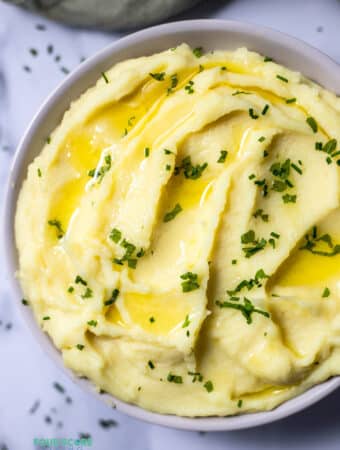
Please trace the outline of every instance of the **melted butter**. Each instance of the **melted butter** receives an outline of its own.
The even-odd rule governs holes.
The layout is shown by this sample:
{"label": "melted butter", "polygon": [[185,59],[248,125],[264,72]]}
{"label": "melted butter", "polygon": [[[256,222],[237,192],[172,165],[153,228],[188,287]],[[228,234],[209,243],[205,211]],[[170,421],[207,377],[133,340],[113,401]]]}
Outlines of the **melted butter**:
{"label": "melted butter", "polygon": [[[157,295],[155,294],[145,294],[129,293],[124,295],[124,306],[128,313],[133,323],[139,326],[146,331],[153,334],[164,335],[168,334],[175,328],[182,325],[186,316],[191,312],[190,307],[183,302],[183,298],[177,294],[166,293]],[[156,320],[153,322],[149,321],[152,316]]]}
{"label": "melted butter", "polygon": [[167,205],[167,209],[172,208],[177,203],[179,203],[183,209],[187,210],[198,206],[202,207],[209,198],[213,190],[214,181],[211,177],[203,176],[195,180],[187,179],[181,174],[172,178],[169,184],[167,192],[167,198],[165,202]]}
{"label": "melted butter", "polygon": [[[330,257],[317,255],[305,250],[299,250],[297,248],[279,269],[273,280],[273,283],[284,287],[291,286],[316,286],[323,285],[327,282],[340,277],[340,254]],[[331,237],[334,245],[340,243],[338,227],[340,219],[340,209],[336,209],[320,222],[317,227],[318,231],[318,236],[328,233]],[[324,243],[319,242],[317,247],[325,251],[331,251]]]}
{"label": "melted butter", "polygon": [[275,277],[275,284],[282,286],[319,286],[334,278],[339,277],[340,273],[340,254],[332,257],[327,257],[313,254],[308,251],[297,250],[282,266]]}
{"label": "melted butter", "polygon": [[125,328],[128,326],[127,325],[124,321],[116,305],[114,305],[110,307],[105,315],[106,320],[107,320],[111,323]]}
{"label": "melted butter", "polygon": [[158,86],[154,83],[146,83],[144,88],[120,102],[105,107],[98,111],[89,118],[85,124],[79,126],[68,135],[57,162],[62,169],[64,163],[71,165],[77,173],[74,179],[65,183],[55,194],[51,202],[52,207],[49,213],[50,218],[60,220],[65,232],[73,214],[76,210],[81,198],[85,193],[85,185],[90,179],[87,173],[96,167],[104,149],[116,142],[123,136],[125,128],[128,131],[137,124],[139,118],[146,113],[150,104],[160,95]]}
{"label": "melted butter", "polygon": [[76,210],[79,203],[80,198],[84,192],[85,183],[85,179],[75,179],[68,182],[61,187],[55,194],[53,200],[53,206],[50,211],[49,216],[60,221],[62,226],[62,227],[65,232],[72,216]]}
{"label": "melted butter", "polygon": [[236,73],[243,74],[251,72],[251,68],[256,66],[249,66],[251,65],[246,66],[237,62],[233,61],[210,61],[204,63],[204,68],[206,69],[219,68],[226,67],[226,70],[230,72]]}

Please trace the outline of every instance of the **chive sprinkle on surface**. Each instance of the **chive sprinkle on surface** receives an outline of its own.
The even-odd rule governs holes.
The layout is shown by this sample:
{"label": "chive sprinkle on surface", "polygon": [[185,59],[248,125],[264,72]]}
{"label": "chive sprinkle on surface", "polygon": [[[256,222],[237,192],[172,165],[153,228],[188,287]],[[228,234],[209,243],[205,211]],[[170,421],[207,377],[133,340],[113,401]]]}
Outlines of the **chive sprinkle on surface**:
{"label": "chive sprinkle on surface", "polygon": [[167,381],[170,382],[172,382],[178,384],[182,384],[183,382],[182,376],[178,375],[175,375],[170,372],[167,377]]}
{"label": "chive sprinkle on surface", "polygon": [[270,105],[268,104],[266,104],[263,109],[262,111],[262,115],[266,115],[266,114],[269,109]]}
{"label": "chive sprinkle on surface", "polygon": [[163,81],[165,77],[165,72],[161,72],[157,73],[149,73],[150,76],[154,79],[158,81]]}
{"label": "chive sprinkle on surface", "polygon": [[163,222],[168,222],[174,219],[182,210],[181,204],[177,203],[172,210],[168,212],[164,215]]}
{"label": "chive sprinkle on surface", "polygon": [[220,153],[220,155],[217,161],[217,163],[224,163],[227,157],[228,153],[229,152],[225,150],[221,150]]}
{"label": "chive sprinkle on surface", "polygon": [[258,119],[259,116],[255,113],[253,108],[250,108],[249,111],[249,116],[253,119],[255,120]]}
{"label": "chive sprinkle on surface", "polygon": [[109,81],[109,80],[105,72],[101,72],[102,78],[104,79],[105,83],[107,83],[108,85]]}
{"label": "chive sprinkle on surface", "polygon": [[324,298],[329,297],[330,293],[330,291],[328,287],[325,287],[325,288],[322,294],[322,298]]}
{"label": "chive sprinkle on surface", "polygon": [[203,54],[203,47],[197,47],[193,49],[193,54],[198,58],[200,58]]}
{"label": "chive sprinkle on surface", "polygon": [[318,125],[315,119],[314,118],[310,116],[311,117],[307,117],[306,121],[307,123],[310,127],[314,133],[317,133],[318,129]]}
{"label": "chive sprinkle on surface", "polygon": [[182,292],[186,293],[194,290],[199,289],[200,285],[198,282],[198,275],[194,273],[190,272],[187,272],[183,274],[179,277],[183,280],[181,283],[182,288]]}
{"label": "chive sprinkle on surface", "polygon": [[276,77],[278,79],[281,81],[286,82],[284,83],[288,83],[288,79],[284,77],[281,75],[277,74]]}
{"label": "chive sprinkle on surface", "polygon": [[207,391],[209,393],[213,391],[214,389],[214,387],[212,381],[209,380],[205,382],[203,386]]}

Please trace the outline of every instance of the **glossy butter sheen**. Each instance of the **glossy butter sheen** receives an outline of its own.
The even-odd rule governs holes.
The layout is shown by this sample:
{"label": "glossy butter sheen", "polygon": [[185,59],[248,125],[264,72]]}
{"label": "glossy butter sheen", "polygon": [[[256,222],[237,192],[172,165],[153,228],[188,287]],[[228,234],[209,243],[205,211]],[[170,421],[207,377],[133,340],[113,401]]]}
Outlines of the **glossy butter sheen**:
{"label": "glossy butter sheen", "polygon": [[[157,412],[193,416],[226,415],[269,409],[340,371],[339,256],[319,256],[303,248],[306,234],[329,235],[333,240],[315,241],[315,248],[329,254],[339,240],[339,171],[336,157],[315,149],[315,142],[340,141],[340,100],[298,74],[243,48],[232,52],[218,51],[201,55],[184,44],[159,54],[122,62],[103,75],[95,85],[74,102],[30,168],[19,198],[16,217],[16,237],[20,261],[19,280],[37,319],[61,351],[66,365],[98,386],[124,400]],[[247,258],[244,244],[240,238],[252,229],[257,241],[266,240],[264,247]],[[288,182],[282,190],[273,188],[273,182],[288,179],[274,174],[273,165],[290,159]],[[229,305],[247,302],[257,309],[247,322],[245,313]],[[196,276],[195,289],[184,292],[182,275],[190,272]],[[131,262],[118,262],[124,255],[123,239],[135,247]],[[231,294],[242,280],[254,280],[261,269],[264,278]],[[188,178],[183,167],[187,157],[200,173]],[[170,221],[164,217],[176,207],[180,209]],[[112,240],[112,230],[120,232],[119,238]],[[283,201],[286,193],[296,201]],[[309,122],[313,117],[318,130]]]}

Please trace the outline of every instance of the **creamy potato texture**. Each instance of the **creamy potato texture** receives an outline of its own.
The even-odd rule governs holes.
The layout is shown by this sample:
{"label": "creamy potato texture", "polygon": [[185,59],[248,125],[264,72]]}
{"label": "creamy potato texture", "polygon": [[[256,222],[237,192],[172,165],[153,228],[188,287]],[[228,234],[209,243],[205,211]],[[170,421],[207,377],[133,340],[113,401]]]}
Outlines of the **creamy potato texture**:
{"label": "creamy potato texture", "polygon": [[19,277],[26,298],[40,324],[62,354],[65,364],[79,374],[92,380],[96,386],[124,400],[157,412],[193,416],[224,415],[271,409],[283,401],[340,372],[340,232],[339,185],[340,99],[298,74],[246,49],[205,53],[184,44],[156,55],[121,62],[102,75],[97,83],[73,103],[30,167],[19,198],[16,219],[16,237],[20,260]]}

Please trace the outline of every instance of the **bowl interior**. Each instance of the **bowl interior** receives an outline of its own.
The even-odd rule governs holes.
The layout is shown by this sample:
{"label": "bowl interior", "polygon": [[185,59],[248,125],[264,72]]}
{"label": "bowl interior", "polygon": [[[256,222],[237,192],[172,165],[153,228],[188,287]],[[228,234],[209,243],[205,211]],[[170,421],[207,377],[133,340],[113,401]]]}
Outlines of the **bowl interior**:
{"label": "bowl interior", "polygon": [[[48,98],[35,116],[18,146],[10,174],[5,207],[5,248],[8,273],[13,295],[29,327],[39,342],[56,363],[78,384],[87,390],[95,391],[92,385],[86,380],[80,380],[69,370],[64,367],[61,356],[48,337],[44,334],[35,320],[30,310],[21,304],[22,293],[19,285],[14,276],[18,265],[13,228],[16,203],[21,185],[26,176],[27,166],[40,152],[46,138],[60,122],[64,112],[68,109],[71,101],[77,98],[100,77],[100,73],[106,70],[116,63],[125,59],[151,54],[185,42],[194,47],[203,46],[205,50],[222,49],[235,49],[242,46],[271,57],[286,66],[302,73],[335,93],[340,93],[340,67],[328,57],[317,50],[300,41],[281,33],[254,25],[229,21],[207,20],[196,20],[166,24],[135,33],[112,44],[82,64],[72,73],[65,80]],[[289,415],[302,409],[319,400],[340,385],[340,379],[337,377],[314,387],[300,396],[286,402],[272,411],[229,417],[187,418],[153,413],[120,401],[107,394],[99,397],[110,403],[114,402],[118,409],[132,416],[157,424],[178,428],[193,430],[230,430],[250,427],[270,422]]]}

